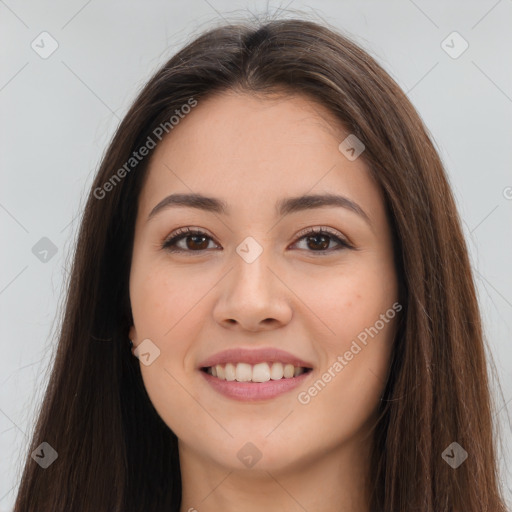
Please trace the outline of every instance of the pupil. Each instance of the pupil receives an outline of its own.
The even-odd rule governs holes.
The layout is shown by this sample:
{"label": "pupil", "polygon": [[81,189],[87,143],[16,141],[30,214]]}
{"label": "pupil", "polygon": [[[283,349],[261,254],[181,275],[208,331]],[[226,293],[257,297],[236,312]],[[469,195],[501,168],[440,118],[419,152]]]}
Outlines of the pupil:
{"label": "pupil", "polygon": [[199,250],[207,248],[208,243],[205,244],[206,237],[201,235],[192,235],[187,238],[187,247],[190,249],[197,249],[198,247],[194,245],[197,242],[189,243],[189,240],[194,239],[194,240],[199,239],[203,239],[203,243],[201,244],[200,242],[201,247],[198,248],[201,249]]}
{"label": "pupil", "polygon": [[[317,240],[319,239],[323,239],[323,244],[321,241],[320,244],[321,245],[320,249],[324,249],[328,248],[329,244],[329,237],[328,237],[325,235],[313,235],[309,237],[308,236],[308,241],[313,240],[319,241]],[[312,248],[311,245],[310,248]],[[318,248],[319,247],[315,248],[318,249]]]}

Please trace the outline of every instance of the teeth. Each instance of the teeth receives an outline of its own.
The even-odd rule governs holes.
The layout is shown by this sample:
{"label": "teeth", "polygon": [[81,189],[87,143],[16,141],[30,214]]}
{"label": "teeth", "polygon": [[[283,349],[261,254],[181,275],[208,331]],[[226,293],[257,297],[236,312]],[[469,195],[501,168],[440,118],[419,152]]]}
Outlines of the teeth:
{"label": "teeth", "polygon": [[234,381],[236,378],[236,370],[235,366],[231,363],[227,363],[224,370],[225,372],[225,379],[228,381]]}
{"label": "teeth", "polygon": [[273,380],[278,380],[282,378],[283,378],[284,373],[283,372],[283,367],[282,363],[278,362],[274,362],[272,365],[270,372],[270,378]]}
{"label": "teeth", "polygon": [[266,382],[270,380],[270,369],[268,364],[266,362],[262,363],[259,363],[253,366],[252,371],[252,382]]}
{"label": "teeth", "polygon": [[280,362],[267,363],[267,361],[253,365],[246,363],[228,363],[224,365],[216,365],[207,369],[207,373],[222,380],[244,382],[266,382],[270,380],[279,380],[283,378],[288,378],[297,377],[306,371],[303,367],[295,367],[291,364],[284,364]]}
{"label": "teeth", "polygon": [[286,364],[284,367],[284,377],[286,378],[290,378],[294,376],[294,366],[290,364]]}
{"label": "teeth", "polygon": [[239,382],[247,382],[251,380],[252,378],[252,368],[250,364],[244,363],[238,363],[236,367],[236,380]]}

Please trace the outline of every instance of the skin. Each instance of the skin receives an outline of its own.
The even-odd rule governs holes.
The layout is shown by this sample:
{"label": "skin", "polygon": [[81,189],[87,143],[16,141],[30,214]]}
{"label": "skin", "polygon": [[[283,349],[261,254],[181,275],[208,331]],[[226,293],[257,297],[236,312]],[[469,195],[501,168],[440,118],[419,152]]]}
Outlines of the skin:
{"label": "skin", "polygon": [[[149,366],[140,363],[144,385],[157,412],[178,437],[183,487],[182,511],[280,510],[285,511],[368,511],[367,480],[371,431],[387,377],[396,319],[389,321],[307,404],[299,403],[298,394],[312,386],[348,349],[363,329],[371,327],[399,298],[389,223],[381,193],[362,158],[350,162],[337,147],[349,134],[326,108],[303,96],[263,98],[234,91],[213,96],[199,103],[154,150],[138,206],[130,281],[130,294],[134,323],[129,334],[136,347],[148,337],[161,353]],[[302,386],[272,399],[258,402],[240,402],[224,397],[211,388],[197,368],[200,362],[219,351],[236,347],[252,348],[279,347],[313,364],[313,370]],[[369,222],[352,210],[335,206],[304,210],[277,218],[274,209],[276,201],[286,197],[329,192],[347,196],[368,214]],[[224,215],[187,207],[166,208],[148,220],[151,209],[169,194],[193,192],[225,200],[232,214]],[[322,226],[331,227],[355,247],[346,249],[333,238],[327,238],[328,248],[318,249],[322,242],[296,237],[300,230]],[[161,246],[177,228],[191,226],[207,233],[206,243],[185,238],[176,243],[189,252],[173,253]],[[249,235],[264,248],[260,256],[249,265],[234,249]],[[236,455],[247,442],[254,443],[262,457],[251,469],[245,466]]]}

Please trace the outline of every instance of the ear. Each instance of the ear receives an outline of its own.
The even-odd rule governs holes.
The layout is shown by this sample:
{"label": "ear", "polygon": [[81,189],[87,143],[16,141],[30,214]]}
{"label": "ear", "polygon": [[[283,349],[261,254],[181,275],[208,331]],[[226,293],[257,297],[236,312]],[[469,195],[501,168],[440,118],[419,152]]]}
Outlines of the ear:
{"label": "ear", "polygon": [[135,346],[135,341],[137,336],[136,333],[135,327],[133,325],[130,327],[129,334],[129,339],[133,341],[133,342]]}

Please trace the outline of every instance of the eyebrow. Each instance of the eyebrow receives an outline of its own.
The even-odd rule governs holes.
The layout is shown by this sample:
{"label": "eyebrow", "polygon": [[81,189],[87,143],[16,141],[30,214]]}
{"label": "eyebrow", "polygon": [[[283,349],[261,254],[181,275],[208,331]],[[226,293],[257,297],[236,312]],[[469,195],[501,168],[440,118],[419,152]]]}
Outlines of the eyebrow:
{"label": "eyebrow", "polygon": [[[363,209],[355,202],[344,196],[328,193],[322,194],[303,195],[296,197],[285,198],[277,201],[275,208],[276,216],[283,216],[306,210],[327,207],[341,207],[349,210],[355,213],[361,217],[371,226],[371,222],[369,217]],[[159,202],[151,211],[148,217],[148,221],[158,213],[163,210],[173,207],[187,207],[224,215],[230,215],[230,210],[226,203],[220,199],[206,196],[196,193],[185,194],[181,193],[169,195]]]}

